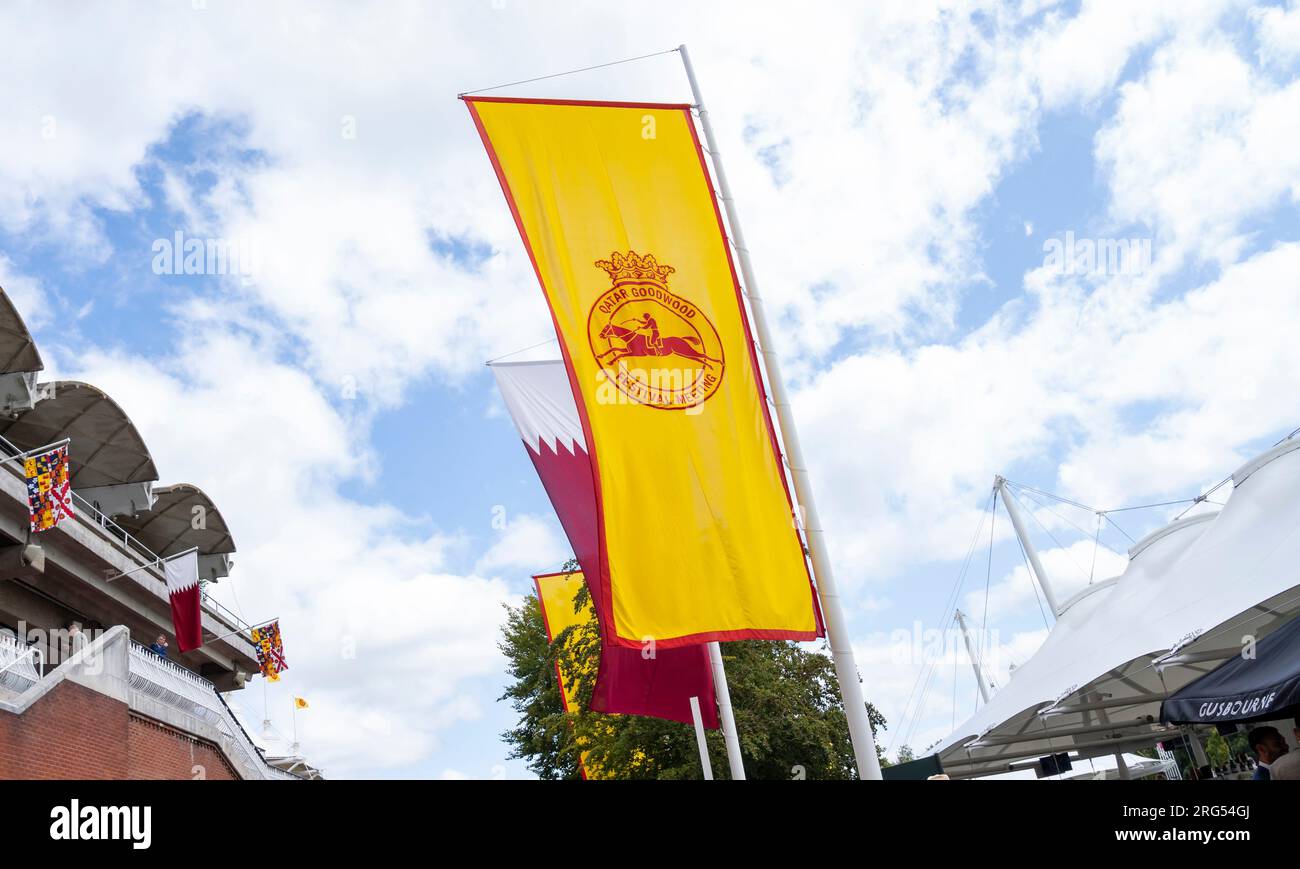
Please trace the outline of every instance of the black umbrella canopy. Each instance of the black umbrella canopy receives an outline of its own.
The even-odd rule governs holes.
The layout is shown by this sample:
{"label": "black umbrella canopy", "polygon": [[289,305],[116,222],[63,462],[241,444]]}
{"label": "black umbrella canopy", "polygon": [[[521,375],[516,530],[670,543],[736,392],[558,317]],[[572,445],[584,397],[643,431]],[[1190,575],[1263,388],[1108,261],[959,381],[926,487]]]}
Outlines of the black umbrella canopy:
{"label": "black umbrella canopy", "polygon": [[1250,722],[1295,717],[1300,711],[1300,616],[1257,642],[1252,657],[1235,656],[1211,672],[1185,686],[1165,700],[1161,707],[1161,721],[1174,724]]}

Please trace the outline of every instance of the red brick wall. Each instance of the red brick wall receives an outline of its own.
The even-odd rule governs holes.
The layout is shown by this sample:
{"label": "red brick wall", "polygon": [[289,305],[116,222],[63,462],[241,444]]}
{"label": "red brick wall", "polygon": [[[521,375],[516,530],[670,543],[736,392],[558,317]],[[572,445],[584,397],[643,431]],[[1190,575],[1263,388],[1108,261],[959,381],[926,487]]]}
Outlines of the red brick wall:
{"label": "red brick wall", "polygon": [[195,779],[229,780],[239,778],[215,745],[155,721],[133,715],[126,704],[78,684],[64,680],[21,715],[0,711],[0,779]]}
{"label": "red brick wall", "polygon": [[134,779],[188,779],[231,780],[239,778],[218,748],[207,742],[149,719],[130,716],[128,734],[130,777]]}
{"label": "red brick wall", "polygon": [[21,715],[0,711],[0,779],[120,779],[128,776],[127,740],[129,711],[127,705],[81,685],[64,680]]}

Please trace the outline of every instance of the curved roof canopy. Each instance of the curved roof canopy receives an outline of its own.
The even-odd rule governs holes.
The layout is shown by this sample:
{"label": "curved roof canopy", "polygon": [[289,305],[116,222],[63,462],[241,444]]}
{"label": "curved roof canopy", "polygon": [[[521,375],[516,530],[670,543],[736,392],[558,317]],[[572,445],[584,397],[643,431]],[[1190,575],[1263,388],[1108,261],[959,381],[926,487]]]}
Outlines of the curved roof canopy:
{"label": "curved roof canopy", "polygon": [[200,555],[229,554],[236,551],[233,539],[223,517],[210,498],[197,486],[182,483],[152,489],[157,500],[150,511],[118,518],[116,523],[161,557],[167,557],[196,547]]}
{"label": "curved roof canopy", "polygon": [[97,387],[77,381],[57,381],[40,385],[44,397],[30,410],[13,419],[0,419],[0,434],[23,450],[32,449],[70,437],[71,481],[75,489],[157,481],[158,474],[147,446],[129,418],[116,402]]}
{"label": "curved roof canopy", "polygon": [[1162,699],[1240,652],[1242,636],[1265,637],[1300,610],[1295,568],[1300,556],[1300,448],[1300,440],[1265,454],[1238,473],[1233,494],[1220,512],[1181,520],[1146,537],[1133,548],[1128,566],[1117,580],[1100,586],[1065,609],[1040,648],[992,698],[938,747],[945,770],[958,777],[1002,772],[1021,761],[1068,750],[1085,757],[1148,746],[1163,736],[1157,721]]}
{"label": "curved roof canopy", "polygon": [[43,370],[43,364],[32,337],[24,322],[6,293],[0,288],[0,375],[15,372],[31,372]]}

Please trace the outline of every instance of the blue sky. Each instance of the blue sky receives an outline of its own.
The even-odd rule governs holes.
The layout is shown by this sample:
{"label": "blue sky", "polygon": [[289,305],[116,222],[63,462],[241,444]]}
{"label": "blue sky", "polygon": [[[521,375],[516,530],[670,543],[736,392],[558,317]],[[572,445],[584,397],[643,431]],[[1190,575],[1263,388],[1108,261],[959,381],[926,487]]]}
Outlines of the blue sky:
{"label": "blue sky", "polygon": [[[147,27],[107,27],[142,14],[130,5],[87,8],[68,21],[41,7],[0,13],[22,40],[15,61],[30,74],[8,85],[0,179],[0,279],[34,330],[52,376],[81,377],[109,389],[145,432],[166,483],[187,480],[210,491],[235,529],[238,568],[217,594],[252,620],[281,616],[292,671],[266,698],[283,733],[292,692],[312,700],[297,726],[307,756],[336,776],[526,776],[497,738],[511,722],[495,640],[502,609],[568,553],[483,362],[549,338],[550,324],[498,189],[456,92],[689,43],[711,104],[790,377],[868,691],[896,728],[883,741],[928,746],[974,709],[975,691],[965,658],[948,649],[937,664],[905,654],[915,624],[938,629],[996,473],[1103,509],[1193,496],[1300,423],[1290,372],[1300,360],[1300,301],[1299,12],[1293,3],[977,3],[969,14],[907,2],[791,16],[762,3],[743,16],[670,4],[649,17],[634,4],[484,3],[437,9],[289,4],[273,15],[256,4],[210,2],[151,13]],[[991,557],[985,524],[958,601],[977,625],[987,622],[994,679],[1033,652],[1045,628],[1004,512],[998,515]],[[1106,526],[1094,561],[1091,512],[1026,502],[1048,570],[1067,590],[1120,570],[1129,538]],[[685,100],[685,83],[673,55],[507,91],[525,95]],[[152,246],[175,235],[251,242],[258,253],[253,275],[155,275]],[[1139,275],[1056,273],[1045,265],[1045,240],[1147,239],[1152,259]],[[1115,517],[1133,538],[1162,525],[1182,508],[1156,508]],[[260,719],[261,687],[238,699]]]}

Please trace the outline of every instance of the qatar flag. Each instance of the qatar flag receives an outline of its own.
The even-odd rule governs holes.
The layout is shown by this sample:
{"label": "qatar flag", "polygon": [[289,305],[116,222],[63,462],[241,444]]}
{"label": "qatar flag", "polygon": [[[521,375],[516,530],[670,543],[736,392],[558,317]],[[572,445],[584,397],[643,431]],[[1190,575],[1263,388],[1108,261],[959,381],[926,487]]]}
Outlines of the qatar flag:
{"label": "qatar flag", "polygon": [[171,605],[175,638],[179,651],[184,653],[202,646],[202,633],[197,550],[187,553],[167,559],[163,563]]}
{"label": "qatar flag", "polygon": [[[567,372],[561,360],[535,362],[495,363],[491,366],[503,398],[584,574],[595,577],[599,559],[599,540],[593,471]],[[590,705],[592,711],[614,714],[637,714],[692,724],[689,697],[698,696],[705,727],[715,730],[719,725],[707,645],[702,644],[655,650],[652,658],[644,650],[611,644],[602,624],[602,655]],[[602,612],[600,583],[587,584],[597,613]]]}

